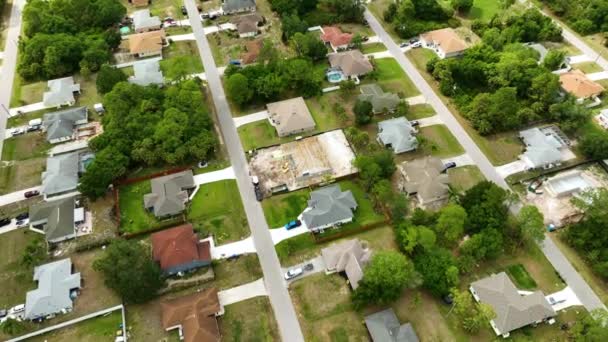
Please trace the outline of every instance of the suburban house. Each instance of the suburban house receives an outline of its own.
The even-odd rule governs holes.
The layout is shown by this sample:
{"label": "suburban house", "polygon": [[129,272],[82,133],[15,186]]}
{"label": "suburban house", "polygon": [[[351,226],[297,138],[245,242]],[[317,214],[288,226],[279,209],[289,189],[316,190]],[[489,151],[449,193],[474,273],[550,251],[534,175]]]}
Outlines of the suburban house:
{"label": "suburban house", "polygon": [[129,35],[128,38],[129,52],[133,55],[140,58],[152,56],[162,55],[162,49],[165,43],[165,39],[166,35],[164,30],[157,30],[153,31]]}
{"label": "suburban house", "polygon": [[179,338],[185,342],[197,342],[201,341],[212,342],[219,342],[221,338],[217,317],[223,310],[219,301],[217,288],[208,288],[192,294],[177,298],[161,302],[162,322],[163,328],[168,331],[175,329],[179,329]]}
{"label": "suburban house", "polygon": [[79,126],[86,124],[88,121],[88,112],[87,107],[77,107],[55,112],[44,114],[42,122],[42,126],[47,136],[46,138],[49,143],[54,144],[75,139],[75,129]]}
{"label": "suburban house", "polygon": [[400,186],[403,191],[409,195],[416,197],[419,207],[426,209],[432,208],[434,209],[438,208],[447,202],[449,195],[449,182],[448,175],[444,173],[446,167],[439,158],[428,156],[426,157],[417,159],[400,164],[398,168],[401,175]]}
{"label": "suburban house", "polygon": [[397,154],[415,150],[418,145],[418,141],[414,134],[417,133],[415,129],[407,119],[403,117],[398,117],[391,119],[382,121],[378,123],[378,130],[377,141],[383,146],[392,149],[396,155]]}
{"label": "suburban house", "polygon": [[458,35],[454,29],[450,28],[445,28],[428,32],[421,35],[421,41],[423,46],[432,50],[442,59],[462,55],[469,45],[462,39]]}
{"label": "suburban house", "polygon": [[153,257],[159,264],[164,273],[168,275],[173,275],[182,272],[187,272],[201,267],[210,265],[211,261],[210,246],[209,241],[200,241],[191,224],[185,224],[176,227],[158,232],[151,235]]}
{"label": "suburban house", "polygon": [[339,50],[343,50],[347,49],[352,40],[353,36],[351,33],[346,33],[342,32],[340,28],[333,26],[325,26],[321,28],[321,33],[320,38],[323,42],[331,47],[334,52],[338,52]]}
{"label": "suburban house", "polygon": [[70,259],[66,258],[61,260],[41,265],[34,268],[34,274],[33,278],[37,283],[37,289],[27,292],[25,304],[25,318],[31,320],[41,318],[67,310],[73,309],[73,298],[75,298],[75,292],[81,288],[81,278],[80,273],[73,273],[73,266]]}
{"label": "suburban house", "polygon": [[130,3],[135,7],[144,7],[148,6],[151,2],[151,0],[129,0]]}
{"label": "suburban house", "polygon": [[365,317],[365,323],[371,338],[372,342],[418,342],[419,340],[414,329],[410,323],[401,324],[392,308],[388,308]]}
{"label": "suburban house", "polygon": [[246,12],[252,12],[256,11],[256,5],[255,0],[223,0],[222,9],[223,13],[227,15],[232,14]]}
{"label": "suburban house", "polygon": [[71,153],[60,154],[47,158],[46,167],[46,171],[42,172],[42,177],[41,193],[44,195],[45,199],[54,196],[65,194],[76,191],[79,181],[79,177],[85,172],[86,168],[93,160],[94,154],[90,152],[69,152]]}
{"label": "suburban house", "polygon": [[587,190],[592,189],[598,186],[597,182],[584,172],[580,170],[574,169],[555,175],[544,182],[544,188],[548,194],[554,197],[562,197],[579,194]]}
{"label": "suburban house", "polygon": [[537,324],[547,320],[556,315],[554,310],[541,291],[536,291],[529,294],[521,294],[505,272],[501,272],[475,282],[471,283],[469,289],[476,301],[487,304],[494,310],[496,317],[490,321],[490,323],[495,333],[504,337],[508,337],[511,331],[533,324]]}
{"label": "suburban house", "polygon": [[143,86],[147,86],[153,84],[159,85],[160,86],[164,84],[164,78],[161,70],[160,69],[160,65],[158,60],[145,60],[140,62],[133,65],[134,75],[129,77],[128,81],[131,83],[136,84]]}
{"label": "suburban house", "polygon": [[161,218],[176,215],[184,211],[191,191],[196,185],[194,181],[192,170],[184,171],[152,179],[151,184],[152,192],[144,195],[143,199],[145,208],[153,213],[157,217]]}
{"label": "suburban house", "polygon": [[240,38],[255,37],[258,33],[258,26],[264,22],[264,18],[260,15],[256,13],[252,13],[235,17],[231,19],[231,23],[235,25]]}
{"label": "suburban house", "polygon": [[526,147],[525,152],[519,157],[526,165],[526,169],[547,168],[559,165],[562,160],[562,155],[561,150],[564,146],[564,143],[557,135],[549,133],[547,134],[539,128],[532,128],[520,132],[519,135]]}
{"label": "suburban house", "polygon": [[328,55],[328,59],[331,66],[330,70],[326,74],[331,83],[333,77],[341,76],[341,80],[352,79],[358,82],[360,77],[373,71],[373,67],[369,60],[358,50],[349,50],[349,51],[334,53]]}
{"label": "suburban house", "polygon": [[366,84],[361,86],[360,89],[361,94],[357,96],[359,101],[366,101],[372,103],[372,109],[374,114],[385,113],[390,113],[394,111],[401,100],[396,94],[384,92],[380,86],[374,83],[375,84]]}
{"label": "suburban house", "polygon": [[326,267],[326,273],[344,272],[353,290],[357,288],[359,282],[363,277],[363,270],[369,262],[372,254],[371,250],[362,244],[360,240],[356,239],[352,239],[333,244],[321,250],[321,255]]}
{"label": "suburban house", "polygon": [[559,77],[560,83],[563,90],[575,96],[578,100],[593,99],[600,95],[605,89],[602,85],[591,80],[586,75],[586,74],[579,70],[573,70],[560,74]]}
{"label": "suburban house", "polygon": [[48,243],[56,243],[70,239],[75,238],[77,233],[77,225],[85,222],[85,213],[83,207],[76,208],[75,196],[49,201],[45,201],[32,205],[29,210],[29,225],[31,230],[44,234],[45,238]]}
{"label": "suburban house", "polygon": [[45,107],[54,107],[58,108],[62,106],[71,106],[75,104],[74,92],[80,94],[80,84],[75,84],[72,76],[63,78],[51,80],[48,81],[47,86],[48,90],[43,93],[43,103]]}
{"label": "suburban house", "polygon": [[143,9],[141,10],[135,11],[132,15],[134,30],[136,33],[140,33],[149,31],[158,30],[162,27],[160,18],[157,16],[151,16],[149,9]]}
{"label": "suburban house", "polygon": [[249,64],[254,63],[257,59],[261,49],[263,45],[263,40],[261,39],[255,39],[257,40],[247,41],[245,44],[246,51],[241,57],[241,63],[244,64]]}
{"label": "suburban house", "polygon": [[352,222],[354,216],[354,212],[357,208],[357,203],[351,191],[349,190],[343,192],[338,184],[324,187],[311,192],[307,207],[302,214],[302,219],[310,231],[316,232],[342,224]]}
{"label": "suburban house", "polygon": [[283,137],[295,134],[311,131],[315,129],[316,125],[314,120],[303,98],[300,97],[290,99],[267,104],[268,118],[271,125],[274,126],[279,137]]}

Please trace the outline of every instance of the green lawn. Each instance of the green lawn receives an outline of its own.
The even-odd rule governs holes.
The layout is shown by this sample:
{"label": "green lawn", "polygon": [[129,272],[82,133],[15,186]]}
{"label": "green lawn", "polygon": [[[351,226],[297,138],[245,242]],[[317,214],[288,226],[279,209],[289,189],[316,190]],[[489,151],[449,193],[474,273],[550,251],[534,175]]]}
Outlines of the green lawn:
{"label": "green lawn", "polygon": [[419,132],[419,136],[424,138],[424,142],[422,144],[423,150],[429,151],[434,156],[442,158],[459,155],[464,153],[464,150],[446,126],[441,124],[439,125],[434,125],[420,128]]}
{"label": "green lawn", "polygon": [[581,63],[575,64],[572,65],[573,69],[577,69],[582,71],[583,73],[587,74],[599,72],[604,70],[599,66],[599,65],[594,62],[585,62]]}
{"label": "green lawn", "polygon": [[46,157],[39,157],[20,161],[0,166],[0,194],[10,193],[18,190],[32,187],[40,184],[41,180],[41,174],[45,169],[46,161]]}
{"label": "green lawn", "polygon": [[46,141],[46,134],[39,132],[33,132],[14,137],[4,140],[2,152],[2,161],[23,160],[47,156],[45,155],[51,147],[51,144]]}
{"label": "green lawn", "polygon": [[386,91],[395,93],[404,98],[415,96],[420,94],[420,92],[404,72],[394,58],[380,58],[382,59],[375,59],[378,84]]}
{"label": "green lawn", "polygon": [[20,126],[27,125],[30,120],[35,119],[42,118],[45,113],[50,111],[48,110],[41,110],[39,111],[31,112],[23,114],[10,117],[7,121],[7,128],[15,127]]}
{"label": "green lawn", "polygon": [[384,44],[379,42],[375,42],[377,43],[373,43],[363,44],[362,47],[361,52],[364,54],[379,52],[387,50]]}
{"label": "green lawn", "polygon": [[151,192],[151,185],[150,180],[143,181],[119,187],[119,200],[121,219],[121,231],[131,233],[148,230],[160,224],[160,221],[151,213],[144,208],[143,196],[146,194]]}
{"label": "green lawn", "polygon": [[513,264],[515,265],[508,266],[506,270],[507,273],[514,282],[519,289],[528,290],[536,289],[537,285],[533,278],[530,275],[522,264]]}
{"label": "green lawn", "polygon": [[485,21],[489,21],[493,17],[501,11],[500,2],[496,0],[474,0],[473,6],[466,17],[473,20],[478,19]]}
{"label": "green lawn", "polygon": [[110,340],[116,336],[116,331],[121,330],[122,318],[121,311],[115,311],[108,315],[89,319],[80,323],[56,330],[52,332],[38,336],[27,341],[53,342],[68,341],[68,340],[85,342],[106,341]]}
{"label": "green lawn", "polygon": [[249,235],[249,229],[247,219],[243,207],[236,181],[234,180],[224,180],[202,185],[192,200],[188,213],[188,219],[194,225],[195,229],[204,235],[209,234],[213,235],[217,244],[241,240]]}
{"label": "green lawn", "polygon": [[[266,147],[272,145],[284,143],[295,139],[295,136],[291,137],[285,137],[281,138],[277,135],[276,130],[267,120],[263,120],[238,127],[237,131],[238,131],[241,142],[245,151],[251,150],[257,148]],[[306,135],[310,134],[312,132],[306,132]]]}
{"label": "green lawn", "polygon": [[450,169],[447,171],[449,177],[450,185],[455,191],[459,192],[463,192],[469,189],[481,181],[485,180],[485,178],[477,166],[467,165]]}
{"label": "green lawn", "polygon": [[302,189],[285,194],[276,195],[266,199],[262,203],[262,207],[267,221],[270,228],[281,228],[288,222],[297,218],[307,206],[310,191],[307,189]]}
{"label": "green lawn", "polygon": [[280,340],[276,320],[268,297],[262,296],[253,298],[226,306],[224,315],[220,316],[218,319],[223,341],[275,341]]}
{"label": "green lawn", "polygon": [[408,114],[407,112],[406,117],[409,120],[415,120],[433,116],[437,114],[436,113],[432,107],[430,105],[426,104],[417,104],[419,105],[415,105],[409,106]]}
{"label": "green lawn", "polygon": [[195,41],[180,41],[178,42],[172,42],[168,48],[163,49],[163,60],[160,61],[160,66],[164,76],[170,79],[176,78],[177,74],[185,72],[187,74],[202,73],[204,70],[201,60],[198,53],[198,49]]}
{"label": "green lawn", "polygon": [[27,245],[33,241],[38,241],[44,244],[44,236],[26,229],[18,229],[0,235],[0,279],[2,279],[2,291],[0,291],[0,308],[7,308],[24,302],[26,292],[36,287],[33,278],[33,268],[24,267],[21,263],[21,259]]}
{"label": "green lawn", "polygon": [[[352,117],[350,113],[354,104],[358,90],[355,91],[357,92],[348,98],[343,98],[339,91],[330,92],[313,98],[306,99],[305,101],[317,126],[317,131],[328,131],[349,126]],[[345,110],[346,113],[344,118],[340,118],[335,112],[334,107],[336,104],[342,106]]]}
{"label": "green lawn", "polygon": [[25,81],[16,73],[13,85],[13,92],[11,98],[10,107],[18,107],[40,102],[43,100],[43,93],[45,92],[47,85],[47,81],[29,82]]}

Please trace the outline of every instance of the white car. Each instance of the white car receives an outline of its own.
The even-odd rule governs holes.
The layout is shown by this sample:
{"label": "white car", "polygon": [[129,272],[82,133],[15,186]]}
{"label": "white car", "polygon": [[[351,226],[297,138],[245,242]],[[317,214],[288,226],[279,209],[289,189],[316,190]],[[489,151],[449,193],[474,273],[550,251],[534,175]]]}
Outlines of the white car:
{"label": "white car", "polygon": [[418,41],[412,44],[411,45],[412,48],[418,48],[422,46],[422,42]]}
{"label": "white car", "polygon": [[11,134],[12,136],[16,136],[20,135],[25,134],[25,129],[23,128],[17,128],[13,130],[12,129]]}
{"label": "white car", "polygon": [[301,268],[297,268],[289,270],[285,273],[285,279],[288,280],[295,278],[299,276],[303,273],[303,269]]}

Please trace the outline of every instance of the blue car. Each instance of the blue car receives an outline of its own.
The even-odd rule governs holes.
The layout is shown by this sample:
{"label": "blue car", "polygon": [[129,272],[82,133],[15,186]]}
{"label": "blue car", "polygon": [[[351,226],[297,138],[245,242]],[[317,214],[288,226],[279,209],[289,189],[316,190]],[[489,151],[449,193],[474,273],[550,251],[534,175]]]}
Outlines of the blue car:
{"label": "blue car", "polygon": [[301,225],[301,221],[299,220],[293,220],[286,224],[285,227],[286,230],[290,230],[294,228],[299,227]]}

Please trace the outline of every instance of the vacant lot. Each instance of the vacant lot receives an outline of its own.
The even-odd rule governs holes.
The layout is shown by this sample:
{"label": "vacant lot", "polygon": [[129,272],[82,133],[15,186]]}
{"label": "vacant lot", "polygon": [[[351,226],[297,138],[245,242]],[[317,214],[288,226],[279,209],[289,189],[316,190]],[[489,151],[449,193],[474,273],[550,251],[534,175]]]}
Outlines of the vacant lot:
{"label": "vacant lot", "polygon": [[31,132],[4,140],[2,152],[2,161],[11,161],[15,160],[17,161],[46,156],[47,151],[51,148],[52,145],[46,141],[46,134],[39,132]]}
{"label": "vacant lot", "polygon": [[307,206],[310,191],[307,189],[302,189],[285,194],[276,195],[266,199],[262,203],[262,205],[266,219],[270,228],[281,228],[288,222],[297,218]]}
{"label": "vacant lot", "polygon": [[459,155],[464,153],[464,150],[446,126],[441,124],[439,125],[434,125],[420,128],[420,136],[424,138],[422,145],[422,149],[434,156],[442,158]]}
{"label": "vacant lot", "polygon": [[280,339],[276,321],[269,299],[263,296],[254,298],[226,306],[224,315],[218,318],[221,334],[222,332],[222,341],[230,342],[251,341],[277,341]]}
{"label": "vacant lot", "polygon": [[384,44],[379,42],[375,43],[372,43],[364,44],[363,43],[361,51],[363,54],[367,54],[384,51],[387,50]]}
{"label": "vacant lot", "polygon": [[13,162],[2,162],[0,168],[0,194],[10,193],[15,191],[32,187],[41,184],[41,172],[45,171],[46,158],[42,157],[41,158],[37,158]]}
{"label": "vacant lot", "polygon": [[[357,88],[354,95],[343,97],[339,91],[322,94],[324,95],[307,99],[305,101],[317,126],[317,131],[327,131],[351,125],[354,115],[352,112],[352,108],[356,100],[356,94],[360,93]],[[342,107],[345,112],[342,116],[337,113],[337,107]]]}
{"label": "vacant lot", "polygon": [[501,12],[500,2],[495,0],[474,0],[473,6],[466,17],[473,20],[478,19],[485,21],[488,21],[497,14]]}
{"label": "vacant lot", "polygon": [[32,82],[28,82],[24,80],[16,73],[13,85],[13,92],[10,105],[12,107],[18,107],[40,102],[42,102],[43,98],[43,93],[45,92],[47,85],[47,81]]}
{"label": "vacant lot", "polygon": [[198,49],[195,41],[180,41],[176,42],[172,42],[168,48],[163,49],[163,60],[161,60],[159,64],[164,75],[169,78],[175,78],[180,73],[184,73],[188,75],[198,73],[202,73],[204,70],[200,57],[198,53]]}
{"label": "vacant lot", "polygon": [[409,106],[408,113],[407,111],[406,118],[409,120],[415,120],[423,118],[430,117],[436,115],[436,113],[434,110],[430,105],[426,104],[417,104],[419,105],[415,105]]}
{"label": "vacant lot", "polygon": [[121,329],[122,319],[121,310],[115,311],[106,316],[102,316],[90,319],[83,322],[42,335],[28,340],[29,341],[49,342],[76,341],[89,342],[104,341],[109,341],[116,336],[116,332]]}
{"label": "vacant lot", "polygon": [[188,213],[188,218],[198,232],[202,232],[204,235],[209,234],[213,235],[216,243],[221,244],[228,242],[241,240],[249,235],[249,228],[238,189],[237,184],[235,180],[224,180],[202,185],[192,200]]}
{"label": "vacant lot", "polygon": [[42,235],[26,229],[19,229],[0,235],[0,281],[2,284],[2,291],[0,291],[0,308],[5,308],[20,304],[25,302],[25,293],[36,286],[33,281],[33,268],[26,267],[21,264],[21,260],[27,245],[35,241],[42,243],[44,239]]}
{"label": "vacant lot", "polygon": [[404,72],[394,58],[382,58],[375,60],[375,70],[377,74],[377,82],[385,91],[398,94],[401,98],[405,98],[415,96],[420,94],[420,92]]}
{"label": "vacant lot", "polygon": [[451,187],[458,192],[464,192],[485,179],[485,178],[477,166],[467,165],[447,170],[450,182]]}
{"label": "vacant lot", "polygon": [[153,214],[147,211],[144,207],[143,196],[146,194],[151,192],[151,185],[150,180],[143,181],[119,187],[119,201],[121,220],[121,231],[131,233],[147,230],[159,224],[160,223]]}

